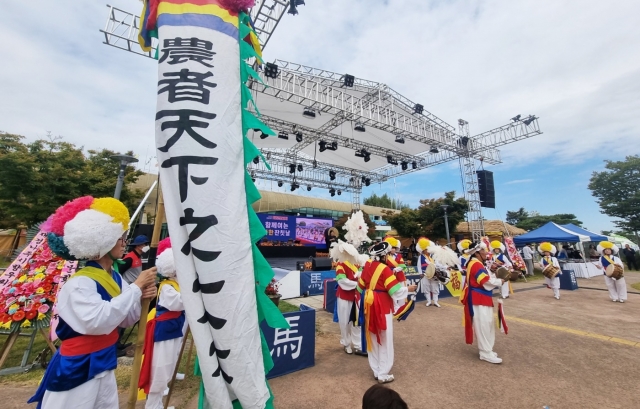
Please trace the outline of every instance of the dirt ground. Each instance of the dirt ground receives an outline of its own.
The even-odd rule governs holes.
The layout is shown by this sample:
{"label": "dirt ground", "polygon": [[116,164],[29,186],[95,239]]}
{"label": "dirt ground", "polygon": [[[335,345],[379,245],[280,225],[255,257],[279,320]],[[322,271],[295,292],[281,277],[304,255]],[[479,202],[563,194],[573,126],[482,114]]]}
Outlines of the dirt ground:
{"label": "dirt ground", "polygon": [[[556,301],[541,281],[514,284],[515,293],[504,304],[509,326],[509,335],[497,333],[495,351],[505,360],[499,365],[493,365],[479,360],[476,346],[465,345],[461,320],[462,308],[452,298],[441,300],[442,308],[426,307],[421,302],[406,322],[394,324],[395,362],[393,370],[396,380],[388,386],[398,391],[412,409],[451,407],[466,408],[510,408],[589,409],[640,408],[640,392],[638,380],[640,364],[640,293],[629,286],[629,301],[624,304],[610,302],[602,277],[579,281],[579,291],[561,291],[561,299]],[[319,310],[315,367],[271,380],[270,384],[276,398],[275,405],[278,409],[360,408],[362,394],[375,383],[366,358],[346,355],[339,344],[338,326],[331,321],[332,315]],[[8,409],[32,407],[23,403],[34,392],[35,386],[3,383],[0,387],[5,398],[1,406]],[[197,409],[197,397],[179,392],[172,404],[178,408]],[[628,273],[627,284],[640,281],[640,273]],[[125,407],[126,391],[120,394],[121,408]]]}

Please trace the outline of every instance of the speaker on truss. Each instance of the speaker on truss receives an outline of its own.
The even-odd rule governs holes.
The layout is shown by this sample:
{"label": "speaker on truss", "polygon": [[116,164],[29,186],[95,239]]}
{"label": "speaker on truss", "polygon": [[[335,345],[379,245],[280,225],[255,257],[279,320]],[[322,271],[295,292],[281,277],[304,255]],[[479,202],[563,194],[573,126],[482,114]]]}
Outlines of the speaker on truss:
{"label": "speaker on truss", "polygon": [[493,176],[493,172],[484,170],[476,171],[478,182],[479,194],[480,198],[481,206],[487,208],[495,208],[495,193]]}
{"label": "speaker on truss", "polygon": [[322,258],[312,257],[312,271],[327,271],[332,269],[332,262],[331,258]]}

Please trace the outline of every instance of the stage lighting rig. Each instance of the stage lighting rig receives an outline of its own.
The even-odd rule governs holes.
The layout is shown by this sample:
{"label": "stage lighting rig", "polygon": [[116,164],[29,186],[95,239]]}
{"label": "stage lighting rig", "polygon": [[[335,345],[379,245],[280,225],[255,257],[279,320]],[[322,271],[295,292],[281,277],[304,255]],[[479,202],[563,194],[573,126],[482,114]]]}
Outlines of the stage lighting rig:
{"label": "stage lighting rig", "polygon": [[354,127],[353,129],[358,132],[365,132],[366,129],[365,128],[364,124],[363,124],[360,122],[356,122]]}
{"label": "stage lighting rig", "polygon": [[276,79],[279,73],[279,68],[277,64],[267,62],[265,65],[264,74],[266,77]]}
{"label": "stage lighting rig", "polygon": [[316,112],[314,108],[310,107],[304,107],[303,110],[303,116],[310,119],[315,119],[316,117]]}
{"label": "stage lighting rig", "polygon": [[253,163],[255,164],[259,164],[259,158],[260,160],[259,156],[257,156],[253,159]]}
{"label": "stage lighting rig", "polygon": [[290,139],[289,138],[288,133],[287,133],[283,131],[282,131],[278,133],[278,138],[286,140]]}
{"label": "stage lighting rig", "polygon": [[414,109],[414,113],[417,114],[422,114],[424,110],[424,106],[420,104],[415,104]]}
{"label": "stage lighting rig", "polygon": [[258,135],[260,139],[264,139],[268,138],[269,135],[268,135],[264,133],[259,129],[254,129],[255,134],[256,133],[259,133],[259,135]]}
{"label": "stage lighting rig", "polygon": [[302,164],[298,164],[297,167],[298,172],[302,172],[303,170],[303,166]]}
{"label": "stage lighting rig", "polygon": [[412,167],[412,169],[416,170],[418,165],[416,161],[412,161],[411,163]]}
{"label": "stage lighting rig", "polygon": [[434,154],[439,153],[439,152],[438,148],[434,146],[435,147],[431,147],[431,150],[430,148],[429,152]]}
{"label": "stage lighting rig", "polygon": [[403,162],[402,160],[401,165],[402,170],[407,170],[408,168],[408,162],[404,161]]}
{"label": "stage lighting rig", "polygon": [[336,172],[331,170],[330,169],[329,174],[330,180],[335,180],[336,178]]}
{"label": "stage lighting rig", "polygon": [[510,121],[516,122],[520,120],[521,119],[521,115],[519,114],[514,117],[510,119],[512,120]]}
{"label": "stage lighting rig", "polygon": [[396,134],[395,141],[397,143],[403,144],[405,143],[405,139],[402,135],[398,134],[397,136]]}
{"label": "stage lighting rig", "polygon": [[394,165],[398,165],[398,164],[397,160],[394,159],[392,155],[387,155],[387,160],[388,164]]}
{"label": "stage lighting rig", "polygon": [[364,148],[361,149],[355,152],[355,156],[364,158],[365,163],[370,161],[370,153]]}
{"label": "stage lighting rig", "polygon": [[296,166],[295,164],[289,164],[289,173],[293,174],[294,172],[295,174]]}
{"label": "stage lighting rig", "polygon": [[331,188],[330,190],[329,188],[329,192],[332,198],[333,196],[334,198],[336,191],[335,193],[335,189]]}
{"label": "stage lighting rig", "polygon": [[288,9],[288,14],[294,15],[298,15],[297,6],[304,5],[306,5],[305,4],[304,0],[290,0],[289,4],[290,6],[289,11]]}
{"label": "stage lighting rig", "polygon": [[295,138],[298,143],[303,141],[303,136],[301,132],[297,131],[295,133],[294,131]]}
{"label": "stage lighting rig", "polygon": [[530,115],[528,118],[523,121],[523,123],[526,125],[524,126],[528,126],[536,119],[537,119],[534,115]]}
{"label": "stage lighting rig", "polygon": [[339,195],[341,195],[342,191],[341,193],[341,190],[338,190],[337,193]]}
{"label": "stage lighting rig", "polygon": [[295,191],[298,187],[299,189],[299,184],[295,182],[294,181],[291,185],[290,189],[292,192]]}
{"label": "stage lighting rig", "polygon": [[277,187],[282,187],[283,186],[283,182],[282,181],[278,181],[277,185],[279,186]]}
{"label": "stage lighting rig", "polygon": [[312,187],[311,186],[307,186],[307,191],[311,191]]}
{"label": "stage lighting rig", "polygon": [[355,78],[353,75],[345,74],[344,76],[343,85],[346,87],[353,87]]}

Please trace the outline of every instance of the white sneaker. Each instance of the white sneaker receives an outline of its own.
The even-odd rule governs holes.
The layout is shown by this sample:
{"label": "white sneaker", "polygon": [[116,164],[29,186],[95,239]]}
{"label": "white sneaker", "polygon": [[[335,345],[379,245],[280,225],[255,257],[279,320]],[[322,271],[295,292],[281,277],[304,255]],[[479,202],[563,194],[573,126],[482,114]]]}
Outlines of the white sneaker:
{"label": "white sneaker", "polygon": [[176,380],[179,380],[180,381],[185,379],[185,374],[181,373],[177,373],[176,376]]}
{"label": "white sneaker", "polygon": [[500,364],[502,361],[503,360],[496,355],[492,355],[490,356],[480,356],[480,359],[488,362],[494,364]]}
{"label": "white sneaker", "polygon": [[619,300],[614,299],[611,301],[616,302]]}
{"label": "white sneaker", "polygon": [[345,345],[344,350],[347,354],[353,354],[353,352],[350,346],[346,346]]}
{"label": "white sneaker", "polygon": [[385,375],[387,376],[379,377],[377,378],[379,384],[389,383],[394,381],[394,376],[392,375]]}
{"label": "white sneaker", "polygon": [[436,302],[434,302],[434,305],[439,308],[442,307]]}
{"label": "white sneaker", "polygon": [[426,304],[426,308],[427,307],[431,306],[431,302],[427,302]]}
{"label": "white sneaker", "polygon": [[163,396],[167,396],[169,393],[170,389],[168,388],[166,388],[163,392]]}
{"label": "white sneaker", "polygon": [[561,298],[558,296],[554,296],[555,299],[559,300]]}
{"label": "white sneaker", "polygon": [[620,303],[624,303],[624,300],[620,299],[619,301]]}

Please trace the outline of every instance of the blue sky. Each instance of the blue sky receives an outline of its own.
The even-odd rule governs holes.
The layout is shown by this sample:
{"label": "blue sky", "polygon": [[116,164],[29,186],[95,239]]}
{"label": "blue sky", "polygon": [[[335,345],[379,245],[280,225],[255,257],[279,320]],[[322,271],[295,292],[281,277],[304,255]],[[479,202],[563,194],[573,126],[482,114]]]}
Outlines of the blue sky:
{"label": "blue sky", "polygon": [[[523,207],[543,213],[574,213],[593,231],[614,228],[609,217],[602,215],[587,186],[591,172],[603,169],[603,159],[617,160],[639,152],[640,125],[637,119],[640,108],[640,2],[631,0],[595,1],[465,0],[435,1],[307,0],[297,17],[286,15],[265,51],[267,62],[277,58],[386,83],[452,125],[461,117],[469,122],[472,136],[504,124],[515,114],[537,114],[543,135],[501,148],[504,164],[485,167],[495,173],[497,210],[486,209],[486,218],[504,217],[505,212]],[[0,55],[0,130],[25,135],[29,140],[44,137],[47,131],[88,148],[133,149],[140,157],[143,169],[155,171],[153,142],[156,82],[156,71],[153,61],[102,45],[100,29],[105,23],[107,7],[99,2],[56,1],[2,2],[0,9]],[[387,192],[414,206],[423,198],[439,197],[444,191],[462,191],[456,162],[404,176],[381,186],[370,186],[363,195]],[[133,11],[141,9],[138,0],[109,0],[111,5]],[[314,188],[312,195],[329,196],[326,192]],[[270,188],[271,183],[259,183],[261,188]]]}

